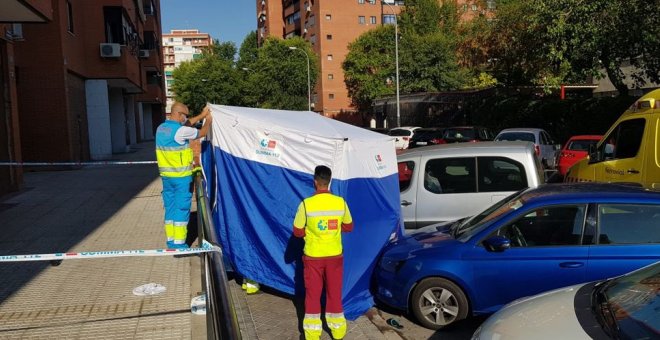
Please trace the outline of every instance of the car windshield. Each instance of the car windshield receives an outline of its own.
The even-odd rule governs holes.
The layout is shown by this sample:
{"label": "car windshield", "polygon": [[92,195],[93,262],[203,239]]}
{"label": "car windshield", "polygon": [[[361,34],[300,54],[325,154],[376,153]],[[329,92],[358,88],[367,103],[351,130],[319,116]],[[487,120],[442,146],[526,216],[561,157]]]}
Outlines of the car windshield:
{"label": "car windshield", "polygon": [[525,202],[524,198],[521,194],[524,190],[511,194],[511,195],[498,202],[479,214],[464,220],[461,224],[457,226],[454,235],[456,239],[462,238],[466,240],[479,231],[490,221],[501,215],[511,211],[519,209]]}
{"label": "car windshield", "polygon": [[526,141],[530,142],[535,143],[535,137],[533,133],[521,132],[504,132],[497,136],[495,140],[498,141]]}
{"label": "car windshield", "polygon": [[660,333],[660,319],[657,314],[660,307],[660,262],[617,278],[606,281],[601,285],[596,286],[594,291],[597,304],[594,309],[608,332],[615,333],[613,337],[624,339],[646,339],[657,338]]}
{"label": "car windshield", "polygon": [[568,150],[579,151],[588,151],[590,146],[590,145],[594,145],[599,141],[597,140],[574,140],[569,143],[569,144],[567,148]]}

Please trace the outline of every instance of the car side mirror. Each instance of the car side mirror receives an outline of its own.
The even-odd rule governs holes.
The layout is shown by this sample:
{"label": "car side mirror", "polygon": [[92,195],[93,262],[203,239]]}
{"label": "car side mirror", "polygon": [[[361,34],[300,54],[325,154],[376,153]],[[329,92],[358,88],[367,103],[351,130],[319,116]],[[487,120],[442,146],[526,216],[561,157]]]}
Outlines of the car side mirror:
{"label": "car side mirror", "polygon": [[590,164],[594,163],[599,162],[602,160],[602,155],[597,149],[595,144],[591,144],[590,146],[589,144],[589,152],[588,150],[589,156],[589,161],[588,163]]}
{"label": "car side mirror", "polygon": [[510,248],[511,247],[511,243],[510,239],[507,238],[502,236],[494,236],[484,241],[483,243],[485,247],[488,251],[495,252],[502,252]]}

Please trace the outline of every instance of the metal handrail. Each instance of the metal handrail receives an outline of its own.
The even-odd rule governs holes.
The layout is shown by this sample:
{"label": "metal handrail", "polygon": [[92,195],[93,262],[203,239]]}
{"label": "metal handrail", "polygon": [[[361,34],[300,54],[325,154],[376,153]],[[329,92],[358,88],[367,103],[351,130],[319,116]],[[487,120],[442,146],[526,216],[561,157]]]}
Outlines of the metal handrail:
{"label": "metal handrail", "polygon": [[[238,320],[231,295],[223,259],[222,252],[206,252],[201,254],[202,269],[202,282],[206,292],[207,339],[238,340],[242,339]],[[200,240],[205,240],[213,245],[219,245],[218,238],[209,207],[209,203],[205,185],[200,174],[196,174],[194,181],[196,190],[198,227]]]}

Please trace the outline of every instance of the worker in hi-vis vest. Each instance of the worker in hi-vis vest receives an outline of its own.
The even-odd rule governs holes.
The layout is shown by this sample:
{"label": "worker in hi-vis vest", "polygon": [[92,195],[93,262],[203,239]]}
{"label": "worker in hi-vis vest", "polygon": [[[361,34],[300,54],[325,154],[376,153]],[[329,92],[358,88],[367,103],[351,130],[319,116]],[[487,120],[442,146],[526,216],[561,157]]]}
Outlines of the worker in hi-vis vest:
{"label": "worker in hi-vis vest", "polygon": [[205,122],[200,130],[186,125],[190,111],[187,106],[179,102],[172,104],[170,118],[158,127],[156,133],[156,156],[163,187],[162,194],[165,212],[164,221],[168,248],[187,248],[186,239],[192,196],[193,152],[189,145],[190,141],[203,137],[207,134],[212,120],[209,106],[205,107],[202,113],[190,119],[188,124],[192,125],[200,120],[206,118]]}
{"label": "worker in hi-vis vest", "polygon": [[316,191],[314,195],[305,199],[300,203],[294,221],[294,236],[304,238],[305,243],[303,251],[305,298],[305,313],[303,321],[303,327],[306,340],[319,340],[322,333],[321,308],[320,300],[325,280],[326,298],[325,318],[327,323],[334,339],[341,339],[345,336],[347,329],[346,320],[343,313],[342,298],[343,262],[341,233],[353,231],[353,222],[349,209],[343,198],[332,194],[328,190],[332,174],[330,168],[323,166],[316,166],[314,174],[314,186]]}

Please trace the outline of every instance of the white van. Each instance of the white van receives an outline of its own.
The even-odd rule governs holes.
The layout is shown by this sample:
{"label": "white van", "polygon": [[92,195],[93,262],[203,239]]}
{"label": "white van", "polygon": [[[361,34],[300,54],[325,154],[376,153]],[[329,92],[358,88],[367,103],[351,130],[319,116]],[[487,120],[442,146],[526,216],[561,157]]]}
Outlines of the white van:
{"label": "white van", "polygon": [[544,182],[544,173],[540,162],[535,153],[533,144],[528,142],[483,142],[479,143],[463,143],[439,145],[406,150],[397,156],[398,164],[402,215],[407,229],[415,229],[434,223],[454,220],[477,214],[502,199],[515,192],[528,187],[536,187]]}

